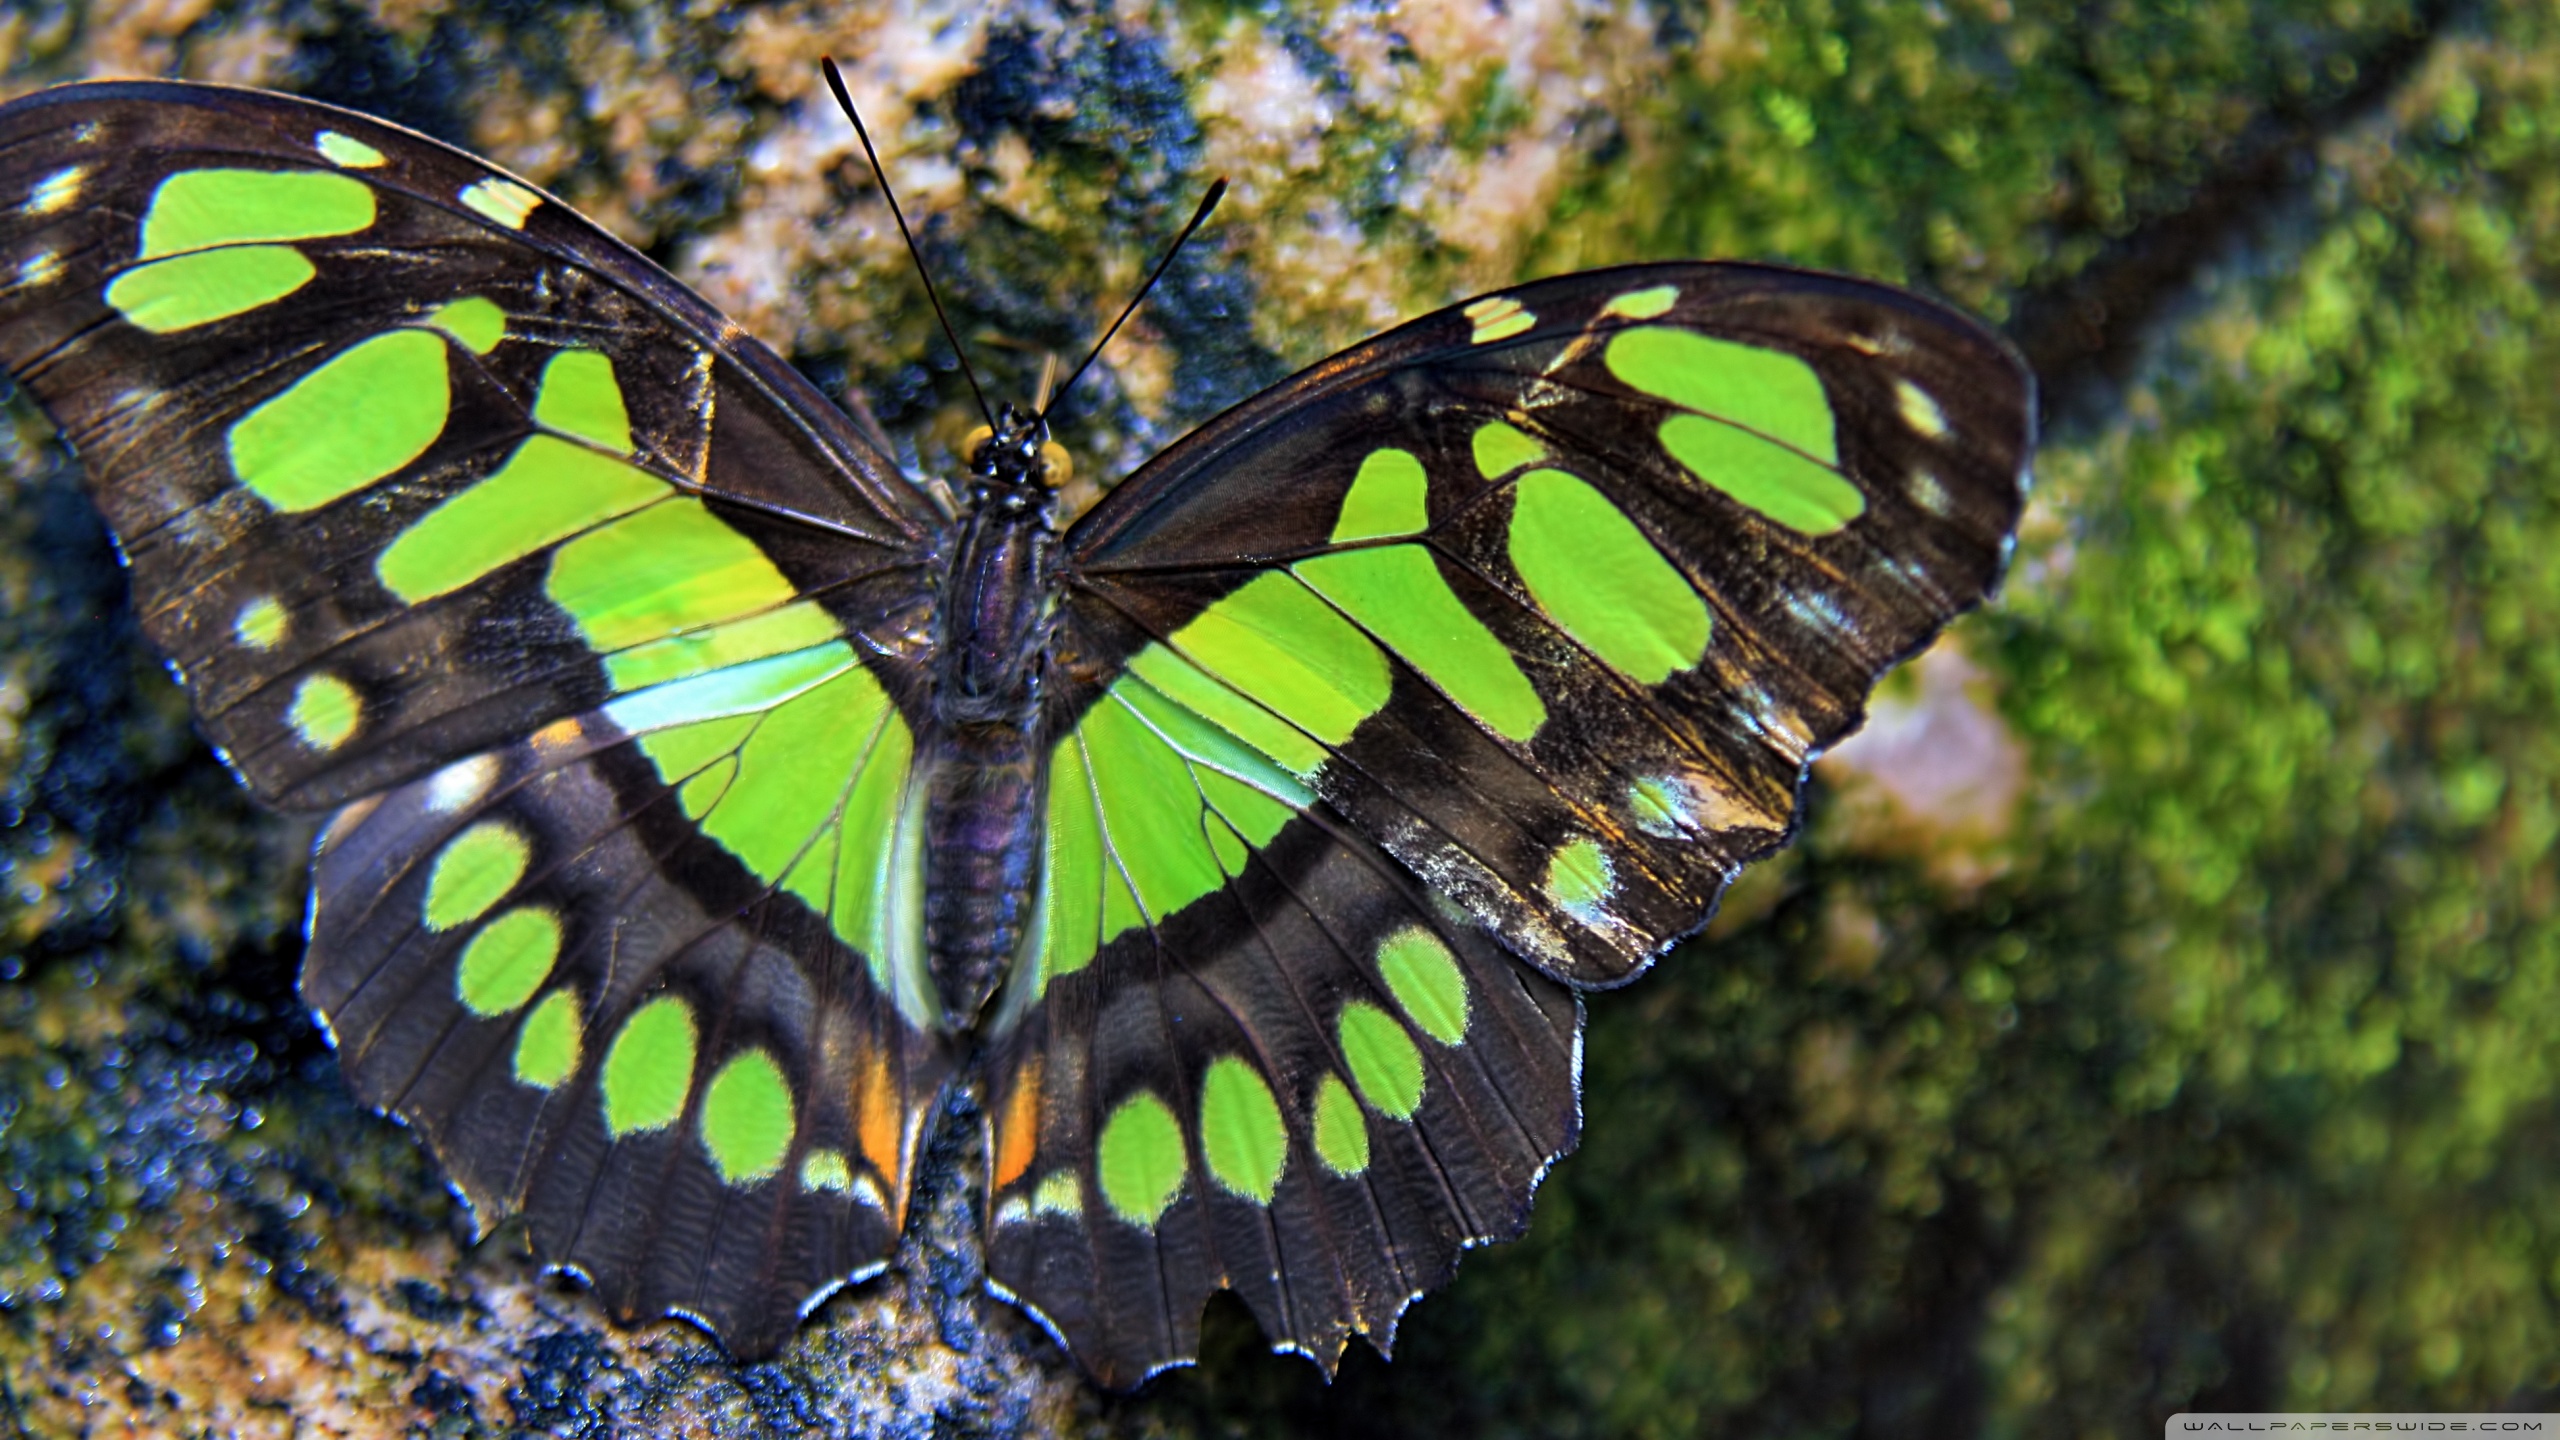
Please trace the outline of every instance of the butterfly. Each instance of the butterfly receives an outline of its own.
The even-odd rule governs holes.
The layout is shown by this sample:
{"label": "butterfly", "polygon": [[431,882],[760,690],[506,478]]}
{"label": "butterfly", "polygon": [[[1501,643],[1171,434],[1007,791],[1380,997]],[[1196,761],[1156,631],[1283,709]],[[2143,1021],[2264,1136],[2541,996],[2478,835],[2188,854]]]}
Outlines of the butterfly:
{"label": "butterfly", "polygon": [[0,362],[60,427],[128,564],[135,608],[228,765],[265,802],[329,817],[314,851],[303,988],[358,1096],[420,1132],[483,1230],[518,1215],[536,1257],[585,1278],[617,1319],[688,1316],[746,1358],[772,1352],[826,1295],[890,1262],[939,1096],[966,1085],[982,1118],[984,1274],[1103,1383],[1122,1387],[1194,1356],[1206,1298],[1234,1290],[1273,1342],[1332,1368],[1353,1333],[1386,1348],[1400,1314],[1471,1246],[1520,1234],[1539,1178],[1578,1138],[1581,993],[1622,984],[1703,925],[1736,870],[1789,838],[1810,760],[1855,727],[1872,685],[1996,583],[2022,506],[2034,426],[2032,377],[2000,338],[1947,307],[1880,284],[1756,264],[1660,263],[1590,271],[1497,291],[1350,348],[1205,423],[1074,517],[1059,510],[1065,462],[1039,415],[995,414],[947,505],[781,359],[649,261],[533,186],[442,143],[347,110],[234,87],[115,82],[62,87],[0,107]]}

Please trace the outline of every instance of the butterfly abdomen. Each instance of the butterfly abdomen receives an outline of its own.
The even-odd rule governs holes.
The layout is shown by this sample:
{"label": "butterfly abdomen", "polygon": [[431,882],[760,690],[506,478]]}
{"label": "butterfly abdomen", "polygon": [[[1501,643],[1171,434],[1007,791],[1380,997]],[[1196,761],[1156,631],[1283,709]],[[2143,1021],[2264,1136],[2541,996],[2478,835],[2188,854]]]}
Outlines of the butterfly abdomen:
{"label": "butterfly abdomen", "polygon": [[926,942],[947,1023],[965,1029],[974,1019],[1018,947],[1028,915],[1040,840],[1039,776],[1034,736],[1040,705],[1039,681],[1049,625],[1050,561],[1056,540],[1044,493],[1029,504],[1007,504],[1014,495],[1001,486],[993,496],[982,494],[964,529],[942,601],[941,640],[934,701],[943,736],[927,779]]}

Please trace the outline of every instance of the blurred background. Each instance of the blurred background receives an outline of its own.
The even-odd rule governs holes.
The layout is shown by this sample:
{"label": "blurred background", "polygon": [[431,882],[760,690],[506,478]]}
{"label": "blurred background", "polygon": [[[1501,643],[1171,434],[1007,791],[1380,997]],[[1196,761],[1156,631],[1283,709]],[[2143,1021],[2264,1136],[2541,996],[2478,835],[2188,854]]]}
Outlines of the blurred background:
{"label": "blurred background", "polygon": [[866,402],[919,469],[945,471],[974,417],[816,61],[839,57],[991,391],[1026,394],[1048,352],[1079,353],[1216,175],[1235,189],[1113,352],[1068,443],[1083,475],[1114,476],[1253,389],[1394,322],[1515,280],[1630,259],[1736,256],[1855,271],[1948,297],[2008,332],[2043,377],[2047,430],[2034,502],[2003,597],[1890,682],[1871,727],[1819,769],[1803,843],[1748,876],[1709,935],[1589,1008],[1585,1144],[1547,1181],[1527,1240],[1480,1253],[1407,1315],[1391,1366],[1356,1343],[1337,1381],[1264,1347],[1240,1305],[1213,1304],[1204,1365],[1106,1399],[1002,1306],[955,1330],[908,1275],[835,1301],[776,1363],[739,1369],[682,1324],[615,1331],[575,1288],[538,1279],[505,1233],[482,1247],[408,1135],[357,1110],[294,994],[309,826],[257,811],[191,729],[183,699],[138,638],[110,547],[49,427],[22,402],[0,424],[0,1374],[0,1434],[507,1434],[2144,1436],[2179,1409],[2560,1409],[2560,871],[2560,314],[2560,17],[2545,0],[1735,0],[1117,4],[530,3],[526,0],[14,0],[0,8],[0,95],[86,77],[157,75],[258,84],[364,109],[485,154],[566,198],[686,279],[832,392]]}

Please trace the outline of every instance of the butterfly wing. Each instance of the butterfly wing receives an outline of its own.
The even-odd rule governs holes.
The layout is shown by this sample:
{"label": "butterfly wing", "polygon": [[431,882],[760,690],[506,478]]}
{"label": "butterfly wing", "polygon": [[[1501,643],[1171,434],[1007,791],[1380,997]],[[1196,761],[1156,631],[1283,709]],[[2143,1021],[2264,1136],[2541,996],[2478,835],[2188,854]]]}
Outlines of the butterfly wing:
{"label": "butterfly wing", "polygon": [[52,90],[0,112],[0,360],[58,422],[122,548],[143,627],[179,670],[208,734],[256,793],[290,809],[343,807],[317,865],[305,993],[336,1033],[356,1093],[420,1126],[484,1221],[528,1209],[537,1254],[588,1271],[621,1315],[690,1310],[746,1352],[777,1343],[811,1297],[890,1251],[919,1124],[950,1060],[922,1028],[918,855],[905,785],[940,520],[891,465],[791,369],[629,248],[510,176],[416,134],[306,101],[220,87],[111,83]]}
{"label": "butterfly wing", "polygon": [[[2022,506],[2033,421],[2032,379],[2002,341],[1944,307],[1877,285],[1751,265],[1674,264],[1585,273],[1493,295],[1358,346],[1215,420],[1136,475],[1071,531],[1052,671],[1054,734],[1043,933],[995,1045],[991,1276],[1049,1319],[1100,1374],[1130,1378],[1191,1355],[1201,1301],[1233,1287],[1277,1340],[1331,1362],[1349,1331],[1385,1339],[1404,1299],[1447,1271],[1462,1246],[1517,1233],[1535,1176],[1573,1140],[1574,1026],[1560,988],[1620,984],[1704,923],[1738,867],[1784,842],[1810,759],[1854,727],[1876,679],[1990,590]],[[1357,1121],[1368,1165],[1325,1163]],[[1336,1222],[1366,1206],[1382,1222],[1359,1230]]]}

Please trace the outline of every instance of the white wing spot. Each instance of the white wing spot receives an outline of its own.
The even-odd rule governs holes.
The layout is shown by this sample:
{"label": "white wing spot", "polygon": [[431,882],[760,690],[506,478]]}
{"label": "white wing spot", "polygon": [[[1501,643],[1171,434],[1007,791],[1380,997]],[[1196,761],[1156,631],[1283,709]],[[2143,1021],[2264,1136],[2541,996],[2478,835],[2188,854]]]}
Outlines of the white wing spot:
{"label": "white wing spot", "polygon": [[430,779],[426,802],[429,808],[440,813],[454,813],[475,805],[486,795],[500,772],[496,755],[484,753],[446,766]]}
{"label": "white wing spot", "polygon": [[1931,440],[1943,439],[1950,431],[1942,409],[1932,396],[1908,379],[1897,377],[1894,383],[1898,406],[1903,419],[1918,433]]}
{"label": "white wing spot", "polygon": [[72,205],[79,197],[85,180],[87,166],[73,165],[53,172],[35,187],[24,207],[24,213],[31,216],[51,215]]}
{"label": "white wing spot", "polygon": [[509,229],[521,230],[532,212],[541,202],[540,196],[521,184],[500,177],[490,177],[476,182],[462,191],[459,198],[464,205],[492,221]]}
{"label": "white wing spot", "polygon": [[375,168],[385,164],[385,156],[372,146],[336,131],[322,131],[315,138],[314,145],[326,159],[343,168]]}
{"label": "white wing spot", "polygon": [[50,249],[31,256],[20,264],[17,274],[17,284],[27,289],[50,284],[62,276],[64,268],[59,255]]}
{"label": "white wing spot", "polygon": [[1482,344],[1509,338],[1525,332],[1535,325],[1537,318],[1516,299],[1508,296],[1497,296],[1480,299],[1466,306],[1462,312],[1472,324],[1471,343]]}
{"label": "white wing spot", "polygon": [[1952,506],[1952,497],[1934,473],[1926,469],[1915,469],[1909,477],[1909,490],[1914,503],[1930,514],[1943,517],[1950,513]]}

